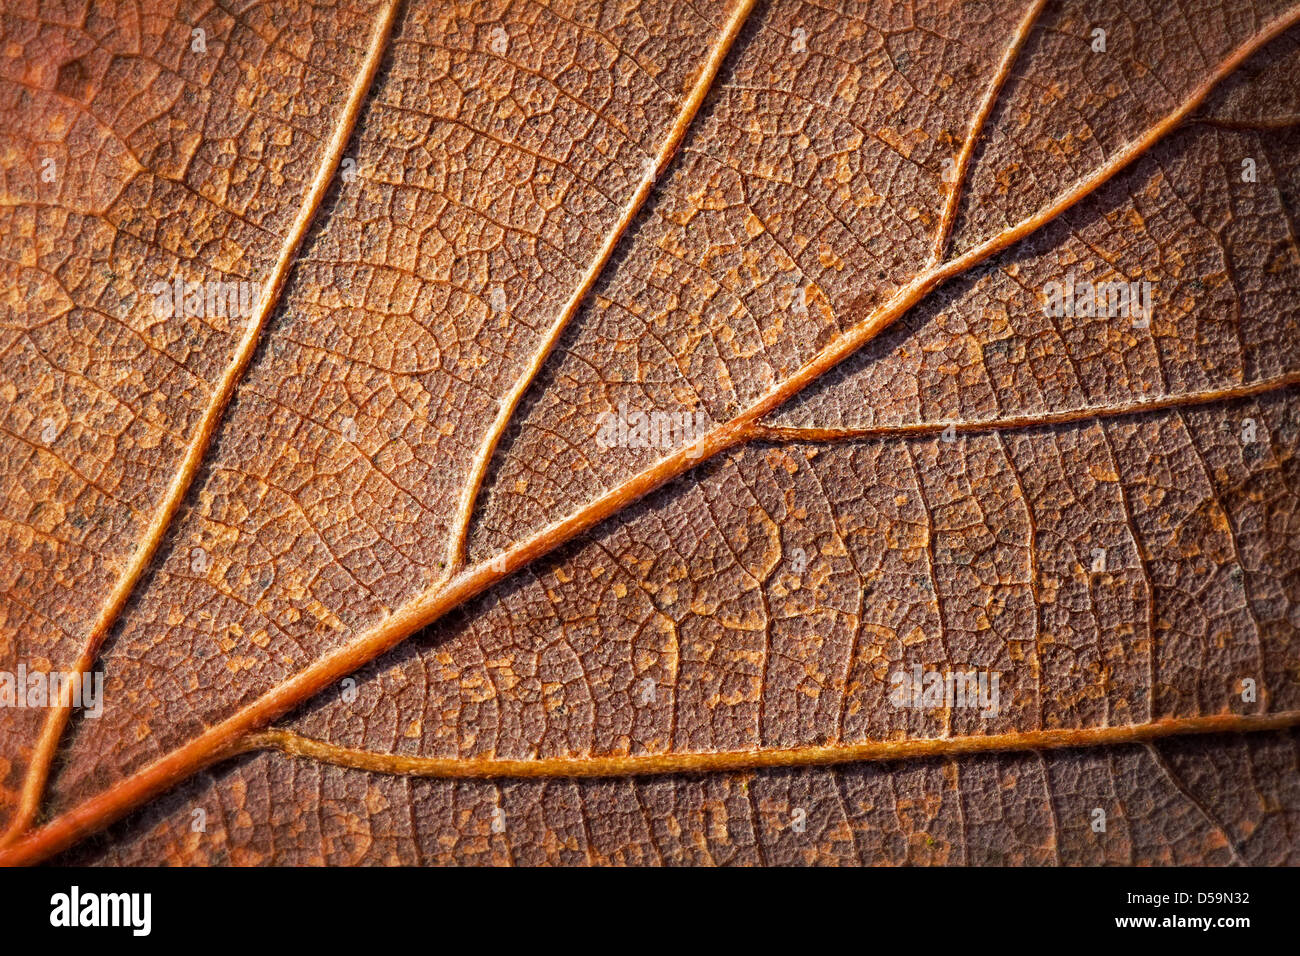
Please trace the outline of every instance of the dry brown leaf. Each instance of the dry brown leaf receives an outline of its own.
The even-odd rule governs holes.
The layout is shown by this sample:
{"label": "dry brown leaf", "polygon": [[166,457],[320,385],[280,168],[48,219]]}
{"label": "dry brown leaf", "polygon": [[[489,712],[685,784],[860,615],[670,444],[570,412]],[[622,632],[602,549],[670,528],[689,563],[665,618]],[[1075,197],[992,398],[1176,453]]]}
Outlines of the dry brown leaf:
{"label": "dry brown leaf", "polygon": [[[1300,6],[1094,3],[432,4],[184,10],[6,11],[0,29],[6,287],[1,362],[0,672],[103,671],[102,715],[66,706],[4,709],[0,733],[0,862],[157,863],[823,863],[1295,863],[1300,822],[1300,306],[1300,166]],[[252,282],[239,315],[159,315],[155,282]],[[903,699],[899,688],[954,672],[976,675],[979,700]],[[1087,314],[1085,283],[1119,283],[1104,315]]]}

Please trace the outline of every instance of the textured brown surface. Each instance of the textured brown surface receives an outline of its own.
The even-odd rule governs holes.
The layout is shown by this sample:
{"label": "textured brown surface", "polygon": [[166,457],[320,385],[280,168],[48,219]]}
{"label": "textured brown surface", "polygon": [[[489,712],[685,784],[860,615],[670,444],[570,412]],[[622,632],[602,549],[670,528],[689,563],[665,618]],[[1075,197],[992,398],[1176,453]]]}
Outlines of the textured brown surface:
{"label": "textured brown surface", "polygon": [[[89,840],[60,861],[72,864],[362,864],[891,865],[1294,865],[1300,801],[1296,735],[1287,733],[1201,738],[1184,743],[1045,753],[1008,753],[952,760],[620,780],[473,782],[414,779],[258,755],[213,775],[202,774],[134,818]],[[206,809],[208,833],[191,832],[192,811]],[[1097,807],[1108,814],[1104,835],[1090,828]],[[792,827],[798,808],[806,813],[803,833]],[[506,828],[493,833],[494,810]]]}
{"label": "textured brown surface", "polygon": [[[154,317],[150,289],[156,280],[265,280],[311,180],[363,55],[373,10],[362,5],[284,7],[273,19],[267,8],[241,14],[97,4],[47,11],[22,3],[6,4],[0,24],[0,152],[3,156],[3,322],[0,332],[0,668],[71,669],[120,570],[142,537],[241,335],[239,318],[171,322]],[[23,752],[39,730],[39,711],[6,711],[0,822],[6,822],[23,769]],[[207,54],[191,53],[192,28],[205,29]],[[41,179],[46,158],[55,161],[53,183]]]}
{"label": "textured brown surface", "polygon": [[[1300,557],[1300,37],[1287,4],[948,4],[447,4],[411,3],[212,14],[7,10],[0,24],[5,288],[0,337],[0,668],[65,669],[92,652],[106,678],[105,712],[40,742],[42,711],[0,710],[0,827],[15,821],[0,862],[37,861],[136,811],[60,857],[78,862],[301,863],[1297,863],[1300,847]],[[170,275],[281,281],[260,326],[152,317],[148,285]],[[1003,706],[989,719],[967,708],[894,708],[890,675],[912,667],[997,671]],[[601,448],[597,416],[620,408],[703,413],[703,464],[670,448]],[[1045,316],[1043,289],[1065,278],[1152,282],[1155,318]],[[929,740],[936,750],[905,760],[735,770],[735,754],[807,754]],[[530,760],[536,780],[437,780],[448,761]],[[698,774],[641,776],[641,760],[698,754]],[[572,779],[584,759],[621,759],[613,779]],[[317,759],[274,752],[221,754],[309,739]],[[960,742],[990,734],[1007,753],[962,753]],[[41,799],[32,821],[18,810],[24,781]],[[190,26],[207,25],[208,53],[189,51]],[[337,177],[338,152],[356,162],[356,180]]]}

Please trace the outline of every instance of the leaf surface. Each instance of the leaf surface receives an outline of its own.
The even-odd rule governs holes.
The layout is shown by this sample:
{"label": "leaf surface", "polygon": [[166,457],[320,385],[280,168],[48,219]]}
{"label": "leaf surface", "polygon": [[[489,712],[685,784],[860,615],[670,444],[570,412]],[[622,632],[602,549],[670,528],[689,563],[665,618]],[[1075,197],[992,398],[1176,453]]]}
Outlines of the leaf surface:
{"label": "leaf surface", "polygon": [[[54,670],[90,653],[107,679],[102,718],[6,724],[7,863],[43,859],[180,783],[180,788],[72,852],[80,862],[1287,862],[1300,816],[1300,594],[1297,179],[1296,7],[1109,9],[1102,4],[674,5],[579,9],[408,4],[302,17],[298,45],[248,12],[235,25],[299,54],[254,75],[275,96],[294,82],[337,105],[275,137],[302,169],[248,188],[266,235],[230,243],[278,282],[247,326],[189,332],[186,386],[161,382],[165,337],[140,290],[114,326],[78,255],[59,271],[32,251],[12,268],[34,274],[0,368],[32,408],[59,390],[76,440],[55,453],[28,437],[6,479],[5,659]],[[198,214],[149,232],[133,224],[169,206],[146,192],[120,216],[100,205],[66,228],[157,270],[225,267]],[[136,189],[170,154],[118,168],[108,144],[141,135],[106,86],[103,126],[75,192],[40,199],[37,176],[9,185],[11,216],[64,216],[91,175]],[[895,675],[914,669],[998,674],[997,711],[894,704]],[[1045,314],[1045,289],[1070,281],[1151,283],[1151,319]],[[690,418],[694,432],[646,447],[604,447],[600,416],[629,410]],[[244,50],[203,81],[248,110]],[[63,116],[57,78],[18,76],[4,83],[41,89],[40,122]],[[145,353],[90,351],[92,328],[137,332]],[[71,371],[51,374],[18,358],[43,333]],[[221,811],[218,833],[190,832],[194,806]],[[151,446],[134,435],[165,421],[176,435]],[[315,41],[352,52],[302,54]],[[334,174],[346,153],[356,181]]]}

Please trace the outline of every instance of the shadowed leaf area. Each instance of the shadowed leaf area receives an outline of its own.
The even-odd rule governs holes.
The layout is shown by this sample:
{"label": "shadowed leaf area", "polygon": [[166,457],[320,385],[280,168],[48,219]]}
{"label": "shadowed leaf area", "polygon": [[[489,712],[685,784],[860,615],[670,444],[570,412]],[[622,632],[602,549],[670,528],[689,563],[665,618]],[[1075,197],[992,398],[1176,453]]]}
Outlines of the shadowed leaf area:
{"label": "shadowed leaf area", "polygon": [[56,11],[20,0],[0,13],[0,274],[0,863],[119,864],[1297,864],[1300,852],[1300,5],[1050,2],[478,3],[72,4]]}

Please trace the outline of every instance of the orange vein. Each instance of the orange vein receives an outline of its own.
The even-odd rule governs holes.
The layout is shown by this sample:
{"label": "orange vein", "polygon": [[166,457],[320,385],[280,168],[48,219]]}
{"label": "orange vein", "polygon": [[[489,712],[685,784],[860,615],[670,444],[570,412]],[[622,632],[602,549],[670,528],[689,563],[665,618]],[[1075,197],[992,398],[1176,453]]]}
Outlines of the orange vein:
{"label": "orange vein", "polygon": [[[208,446],[227,405],[256,348],[262,330],[278,300],[299,247],[333,179],[379,65],[394,19],[398,0],[389,0],[377,19],[365,59],[306,198],[284,240],[267,284],[228,364],[214,390],[176,471],[129,561],[120,574],[92,626],[73,670],[81,674],[90,670],[105,637],[151,561],[202,462]],[[33,751],[14,819],[0,842],[2,846],[28,827],[38,811],[53,759],[71,712],[71,687],[50,709]]]}
{"label": "orange vein", "polygon": [[953,167],[953,179],[945,200],[929,263],[933,265],[941,260],[957,216],[958,208],[966,177],[966,171],[985,124],[995,105],[1021,49],[1047,0],[1033,0],[1018,26],[1000,61],[990,84],[970,123],[966,138]]}
{"label": "orange vein", "polygon": [[785,382],[769,391],[739,416],[665,458],[569,515],[498,555],[422,592],[351,642],[327,654],[206,731],[36,830],[0,849],[0,866],[29,863],[49,856],[204,767],[241,750],[248,735],[366,663],[538,557],[548,553],[706,459],[753,437],[755,421],[780,405],[850,355],[940,284],[1033,232],[1090,194],[1167,133],[1246,57],[1300,19],[1299,4],[1239,46],[1184,103],[1049,206],[956,258],[923,272],[862,321],[837,338]]}
{"label": "orange vein", "polygon": [[1257,33],[1242,43],[1214,68],[1177,108],[1151,127],[1139,138],[1125,145],[1091,175],[1084,177],[1051,204],[1007,230],[992,237],[935,270],[946,278],[963,272],[992,254],[1008,247],[1036,230],[1090,194],[1100,185],[1126,167],[1186,119],[1221,81],[1232,73],[1247,59],[1263,46],[1300,21],[1300,5],[1274,18]]}
{"label": "orange vein", "polygon": [[448,577],[463,568],[469,527],[491,459],[523,396],[531,385],[563,332],[602,273],[622,237],[650,194],[658,178],[668,165],[712,86],[717,73],[754,6],[754,0],[739,0],[704,63],[672,126],[653,160],[653,164],[641,178],[636,189],[546,335],[538,349],[501,403],[497,416],[485,435],[474,461],[454,518],[447,556]]}
{"label": "orange vein", "polygon": [[605,756],[575,756],[522,759],[480,758],[440,758],[397,755],[347,748],[278,728],[247,736],[241,751],[270,750],[354,769],[411,776],[462,779],[539,778],[582,778],[729,771],[817,766],[959,755],[997,751],[1033,751],[1129,744],[1180,735],[1274,731],[1300,726],[1300,710],[1269,714],[1226,714],[1166,719],[1145,724],[1067,729],[1062,728],[938,738],[916,738],[732,751],[659,753]]}
{"label": "orange vein", "polygon": [[1295,115],[1284,115],[1254,119],[1224,119],[1211,116],[1193,117],[1187,120],[1188,124],[1202,125],[1231,131],[1252,132],[1263,132],[1287,130],[1300,124],[1300,114]]}
{"label": "orange vein", "polygon": [[956,433],[999,431],[1070,423],[1095,419],[1133,415],[1159,410],[1223,402],[1277,391],[1300,384],[1300,370],[1251,383],[1187,393],[1165,395],[1121,404],[1092,406],[979,420],[949,420],[893,425],[846,427],[754,426],[753,435],[756,440],[791,442],[835,442],[887,437],[906,437],[938,434],[951,427]]}

